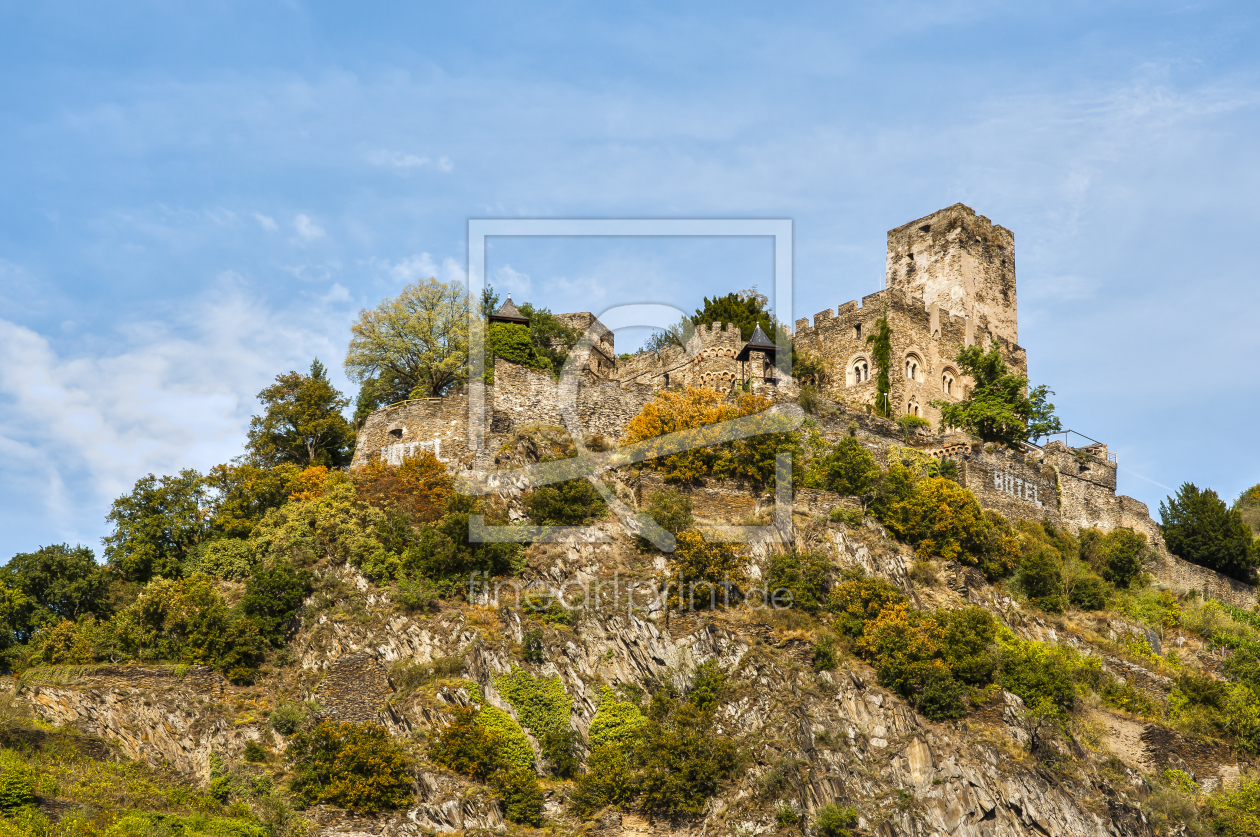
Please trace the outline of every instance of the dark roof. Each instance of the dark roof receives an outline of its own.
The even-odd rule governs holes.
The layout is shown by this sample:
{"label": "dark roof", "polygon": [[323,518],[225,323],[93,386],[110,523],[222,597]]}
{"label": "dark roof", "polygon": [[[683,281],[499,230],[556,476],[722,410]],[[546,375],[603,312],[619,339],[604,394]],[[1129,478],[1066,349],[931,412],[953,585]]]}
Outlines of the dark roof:
{"label": "dark roof", "polygon": [[525,325],[529,325],[529,320],[523,316],[513,303],[509,295],[506,301],[499,310],[489,316],[489,323],[500,322]]}
{"label": "dark roof", "polygon": [[770,358],[774,357],[778,350],[777,345],[768,338],[758,324],[755,329],[750,339],[744,346],[736,357],[736,361],[745,361],[749,359],[751,352],[760,352]]}

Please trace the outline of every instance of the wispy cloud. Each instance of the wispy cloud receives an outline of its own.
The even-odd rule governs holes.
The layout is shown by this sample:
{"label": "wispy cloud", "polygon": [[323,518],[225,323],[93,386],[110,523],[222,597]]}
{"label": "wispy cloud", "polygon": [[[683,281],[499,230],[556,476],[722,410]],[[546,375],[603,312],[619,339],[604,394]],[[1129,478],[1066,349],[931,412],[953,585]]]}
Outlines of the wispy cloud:
{"label": "wispy cloud", "polygon": [[260,226],[265,230],[270,232],[274,232],[278,230],[278,226],[274,218],[254,211],[253,216]]}
{"label": "wispy cloud", "polygon": [[298,214],[293,221],[294,228],[300,238],[307,242],[311,242],[325,236],[325,229],[305,214]]}
{"label": "wispy cloud", "polygon": [[403,172],[425,168],[434,168],[443,172],[450,172],[453,168],[453,164],[448,156],[441,156],[436,159],[411,153],[381,149],[377,149],[367,152],[363,158],[371,165],[399,170]]}

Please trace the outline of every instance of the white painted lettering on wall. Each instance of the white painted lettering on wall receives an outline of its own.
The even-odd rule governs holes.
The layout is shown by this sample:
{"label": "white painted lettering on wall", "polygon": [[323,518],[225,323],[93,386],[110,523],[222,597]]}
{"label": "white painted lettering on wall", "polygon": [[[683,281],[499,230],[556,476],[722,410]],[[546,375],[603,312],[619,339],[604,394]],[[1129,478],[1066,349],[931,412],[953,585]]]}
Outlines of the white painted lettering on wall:
{"label": "white painted lettering on wall", "polygon": [[1031,502],[1039,507],[1043,505],[1038,497],[1037,486],[1030,482],[1017,478],[1006,472],[994,472],[993,477],[995,490],[1018,497]]}
{"label": "white painted lettering on wall", "polygon": [[405,458],[414,456],[418,450],[427,450],[432,452],[439,462],[447,462],[448,460],[442,458],[440,454],[441,439],[436,437],[430,441],[416,441],[387,445],[381,449],[381,459],[391,465],[397,466],[402,464]]}

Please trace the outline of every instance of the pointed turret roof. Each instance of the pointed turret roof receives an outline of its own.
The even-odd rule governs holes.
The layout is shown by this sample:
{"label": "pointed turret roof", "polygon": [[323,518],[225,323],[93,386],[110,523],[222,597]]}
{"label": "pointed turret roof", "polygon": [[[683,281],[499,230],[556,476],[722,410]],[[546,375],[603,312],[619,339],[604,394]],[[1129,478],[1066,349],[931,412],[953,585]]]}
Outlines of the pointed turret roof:
{"label": "pointed turret roof", "polygon": [[499,310],[489,316],[489,323],[501,322],[529,326],[529,320],[523,316],[513,303],[510,294],[505,303],[501,306]]}
{"label": "pointed turret roof", "polygon": [[777,354],[778,346],[768,338],[758,324],[749,340],[744,346],[736,357],[736,361],[745,361],[749,359],[751,352],[760,352],[768,358],[772,358]]}

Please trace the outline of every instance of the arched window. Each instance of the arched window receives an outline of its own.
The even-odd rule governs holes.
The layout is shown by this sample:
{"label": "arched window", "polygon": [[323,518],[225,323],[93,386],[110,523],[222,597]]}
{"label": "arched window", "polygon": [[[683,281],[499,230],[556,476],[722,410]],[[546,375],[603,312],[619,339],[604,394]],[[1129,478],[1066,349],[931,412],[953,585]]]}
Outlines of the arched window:
{"label": "arched window", "polygon": [[906,379],[913,381],[921,380],[919,376],[920,372],[921,363],[916,356],[911,355],[906,357]]}
{"label": "arched window", "polygon": [[950,373],[947,372],[942,375],[942,391],[944,394],[951,395],[953,394],[954,379]]}
{"label": "arched window", "polygon": [[866,360],[858,360],[854,363],[852,372],[853,384],[858,384],[869,380],[869,368]]}
{"label": "arched window", "polygon": [[909,415],[920,416],[920,408],[916,399],[912,399],[907,403],[906,414]]}

